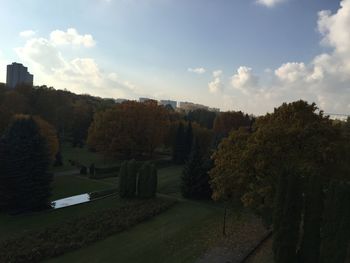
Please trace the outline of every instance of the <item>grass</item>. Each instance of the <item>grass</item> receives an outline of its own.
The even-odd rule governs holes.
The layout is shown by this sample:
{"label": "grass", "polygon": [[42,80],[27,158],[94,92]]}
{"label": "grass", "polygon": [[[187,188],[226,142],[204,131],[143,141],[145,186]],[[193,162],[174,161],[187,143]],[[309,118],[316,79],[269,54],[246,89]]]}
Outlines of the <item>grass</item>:
{"label": "grass", "polygon": [[164,168],[158,170],[158,192],[164,194],[172,195],[173,196],[180,197],[181,195],[180,191],[181,179],[180,179],[182,174],[183,166],[172,166]]}
{"label": "grass", "polygon": [[[179,204],[154,218],[149,221],[140,224],[129,230],[113,236],[89,246],[48,261],[52,263],[57,262],[133,262],[133,263],[144,262],[156,263],[167,262],[171,263],[180,262],[195,262],[198,257],[211,245],[216,242],[221,234],[221,225],[223,212],[223,208],[212,202],[206,201],[192,201],[181,199],[179,191],[182,166],[172,166],[158,170],[158,191],[163,195],[168,195],[181,200]],[[110,178],[102,180],[105,182],[115,182],[116,178]]]}
{"label": "grass", "polygon": [[25,215],[9,216],[11,215],[0,215],[0,241],[8,238],[17,236],[22,234],[28,231],[39,229],[57,224],[64,221],[68,221],[73,218],[80,216],[88,215],[93,212],[99,211],[120,206],[122,204],[119,199],[111,197],[99,200],[93,202],[51,211],[36,213]]}
{"label": "grass", "polygon": [[51,200],[55,200],[66,197],[86,193],[96,191],[104,190],[110,188],[117,187],[112,181],[92,180],[85,177],[80,176],[76,175],[63,175],[61,176],[55,176],[53,184],[52,183],[53,191]]}
{"label": "grass", "polygon": [[77,147],[73,148],[69,143],[65,143],[62,147],[63,165],[64,166],[58,167],[54,167],[52,168],[54,172],[59,172],[66,171],[74,169],[74,167],[69,164],[68,160],[73,160],[78,162],[88,167],[93,163],[97,166],[103,166],[115,164],[117,161],[113,159],[105,157],[103,154],[93,152],[89,151],[87,147],[86,146],[81,148]]}
{"label": "grass", "polygon": [[[182,199],[179,191],[183,166],[172,166],[158,170],[158,191],[162,197],[166,195],[181,201],[176,205],[163,213],[122,233],[116,234],[104,240],[95,243],[89,246],[50,260],[49,262],[149,262],[155,263],[159,262],[189,262],[195,262],[200,255],[209,247],[216,242],[221,234],[223,207],[208,201],[192,201]],[[68,221],[74,218],[87,216],[92,213],[122,205],[123,201],[113,197],[50,212],[45,212],[16,216],[0,215],[0,241],[13,236],[20,235],[28,231],[38,230],[48,226],[55,225]],[[114,187],[118,184],[118,178],[108,178],[100,180],[93,180],[77,175],[56,176],[53,185],[53,200],[82,193],[107,189]],[[80,160],[91,158],[86,156],[95,153],[86,153],[85,157],[79,156]]]}
{"label": "grass", "polygon": [[159,263],[164,262],[171,263],[180,262],[187,263],[194,262],[206,249],[212,242],[207,237],[214,237],[210,233],[220,231],[217,223],[221,217],[221,210],[214,206],[205,205],[195,202],[181,202],[174,207],[149,221],[140,224],[131,229],[79,250],[64,255],[58,258],[52,259],[48,262],[52,263],[77,262],[116,262],[125,263],[129,262],[138,263]]}

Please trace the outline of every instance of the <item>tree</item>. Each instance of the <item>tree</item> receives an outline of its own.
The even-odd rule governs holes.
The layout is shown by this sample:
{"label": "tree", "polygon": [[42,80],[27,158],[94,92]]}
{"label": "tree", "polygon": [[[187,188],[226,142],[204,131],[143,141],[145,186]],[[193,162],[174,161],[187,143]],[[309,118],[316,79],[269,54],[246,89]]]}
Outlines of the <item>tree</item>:
{"label": "tree", "polygon": [[180,122],[177,129],[175,141],[173,148],[173,161],[179,164],[183,163],[185,160],[186,152],[185,137],[185,133],[184,126],[182,122]]}
{"label": "tree", "polygon": [[227,111],[229,112],[223,112],[218,114],[215,119],[213,128],[216,135],[222,138],[227,137],[229,133],[233,130],[237,130],[242,127],[248,128],[251,127],[252,120],[251,119],[248,115],[240,111],[236,112],[232,111]]}
{"label": "tree", "polygon": [[127,175],[128,171],[127,170],[128,166],[127,165],[127,161],[124,161],[121,166],[119,174],[119,194],[121,198],[126,198],[127,196]]}
{"label": "tree", "polygon": [[207,163],[202,158],[197,140],[194,141],[189,159],[184,167],[183,174],[181,178],[181,187],[182,195],[187,198],[209,198],[211,194],[211,191],[209,183],[209,174],[208,176],[209,167],[207,167]]}
{"label": "tree", "polygon": [[191,152],[193,139],[193,133],[192,124],[193,123],[189,122],[185,133],[185,155],[187,160]]}
{"label": "tree", "polygon": [[49,155],[47,145],[45,140],[41,135],[38,126],[32,117],[18,119],[13,122],[5,133],[0,142],[0,166],[2,170],[0,176],[0,210],[9,211],[13,210],[22,211],[43,209],[49,207],[49,198],[51,194],[51,190],[50,186],[53,176],[48,172],[49,166]]}
{"label": "tree", "polygon": [[348,245],[350,241],[350,212],[349,208],[350,200],[350,188],[349,184],[343,181],[335,180],[331,180],[328,188],[325,206],[325,210],[322,228],[322,240],[320,262],[323,263],[341,263],[345,262],[347,255]]}
{"label": "tree", "polygon": [[137,190],[138,188],[138,197],[141,198],[150,198],[155,196],[157,187],[157,171],[155,167],[155,166],[148,162],[145,162],[139,170],[138,175],[137,186],[138,184]]}
{"label": "tree", "polygon": [[214,121],[217,115],[217,113],[212,111],[210,111],[203,109],[195,109],[197,110],[190,111],[187,116],[187,118],[189,121],[198,123],[201,127],[209,129],[212,129],[213,127]]}
{"label": "tree", "polygon": [[109,155],[121,157],[126,159],[135,158],[145,155],[151,158],[155,150],[163,143],[165,134],[167,130],[169,121],[166,109],[153,102],[147,102],[143,103],[128,101],[114,106],[106,110],[98,112],[94,115],[94,119],[89,129],[88,140],[88,145],[92,148]]}
{"label": "tree", "polygon": [[[276,262],[317,262],[320,249],[320,229],[322,214],[323,192],[330,174],[335,178],[346,174],[337,167],[349,166],[342,160],[349,155],[349,150],[341,145],[346,145],[340,128],[334,125],[330,119],[324,116],[322,111],[318,112],[315,104],[309,104],[303,101],[298,101],[288,104],[284,103],[271,114],[266,115],[257,119],[252,130],[246,133],[240,132],[232,132],[228,139],[223,140],[214,156],[215,166],[211,173],[215,198],[227,198],[241,199],[244,205],[253,209],[264,218],[266,223],[271,224],[271,215],[274,214],[273,224],[274,230],[275,256]],[[298,233],[299,221],[299,206],[303,215],[303,226],[301,251],[297,251],[296,241],[300,237],[290,233]],[[278,178],[286,172],[286,181],[285,185],[278,183]],[[295,211],[292,216],[284,208],[289,207],[290,211]],[[305,186],[299,190],[297,184]],[[298,252],[299,258],[295,259]],[[284,171],[288,166],[288,172]],[[301,191],[300,196],[297,191]],[[288,259],[284,255],[288,255]]]}

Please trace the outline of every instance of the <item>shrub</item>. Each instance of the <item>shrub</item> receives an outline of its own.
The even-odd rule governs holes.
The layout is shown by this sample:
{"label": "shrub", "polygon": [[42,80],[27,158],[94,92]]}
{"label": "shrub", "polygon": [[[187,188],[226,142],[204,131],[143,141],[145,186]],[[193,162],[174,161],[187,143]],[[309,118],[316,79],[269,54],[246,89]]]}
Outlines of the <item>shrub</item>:
{"label": "shrub", "polygon": [[126,197],[130,198],[135,197],[136,193],[136,187],[137,171],[138,171],[136,162],[134,161],[136,160],[132,160],[128,162],[127,167],[127,180],[126,193]]}
{"label": "shrub", "polygon": [[123,198],[127,197],[127,171],[128,165],[127,167],[127,162],[123,162],[120,169],[119,176],[119,193],[121,198]]}

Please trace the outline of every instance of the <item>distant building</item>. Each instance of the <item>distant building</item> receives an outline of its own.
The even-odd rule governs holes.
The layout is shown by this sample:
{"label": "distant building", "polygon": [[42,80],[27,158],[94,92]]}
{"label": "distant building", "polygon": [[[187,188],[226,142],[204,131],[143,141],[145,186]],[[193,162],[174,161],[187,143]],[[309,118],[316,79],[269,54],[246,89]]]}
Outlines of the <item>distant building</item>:
{"label": "distant building", "polygon": [[18,63],[12,63],[11,65],[7,65],[7,74],[6,83],[7,87],[13,88],[17,86],[16,85],[20,84],[24,84],[33,85],[33,75],[29,73],[27,67],[24,67],[22,64]]}
{"label": "distant building", "polygon": [[174,110],[177,108],[177,101],[169,100],[160,100],[159,103],[159,105],[167,106],[171,106]]}

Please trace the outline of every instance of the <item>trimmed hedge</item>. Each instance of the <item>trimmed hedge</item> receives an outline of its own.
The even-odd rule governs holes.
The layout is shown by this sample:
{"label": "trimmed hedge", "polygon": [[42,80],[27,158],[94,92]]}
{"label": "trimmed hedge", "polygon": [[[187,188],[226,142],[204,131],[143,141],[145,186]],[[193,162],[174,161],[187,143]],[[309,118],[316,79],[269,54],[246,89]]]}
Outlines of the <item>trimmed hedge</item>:
{"label": "trimmed hedge", "polygon": [[107,237],[120,232],[136,224],[151,218],[156,215],[161,213],[175,204],[175,200],[157,198],[145,201],[137,201],[129,202],[127,206],[93,213],[86,217],[77,218],[53,227],[49,227],[40,231],[31,231],[20,237],[4,241],[0,243],[0,262],[23,263],[33,263],[61,255],[67,252],[84,247],[99,240],[105,239]]}
{"label": "trimmed hedge", "polygon": [[122,165],[118,165],[116,166],[101,168],[93,167],[90,172],[89,178],[94,179],[102,179],[112,177],[118,177],[121,166]]}

